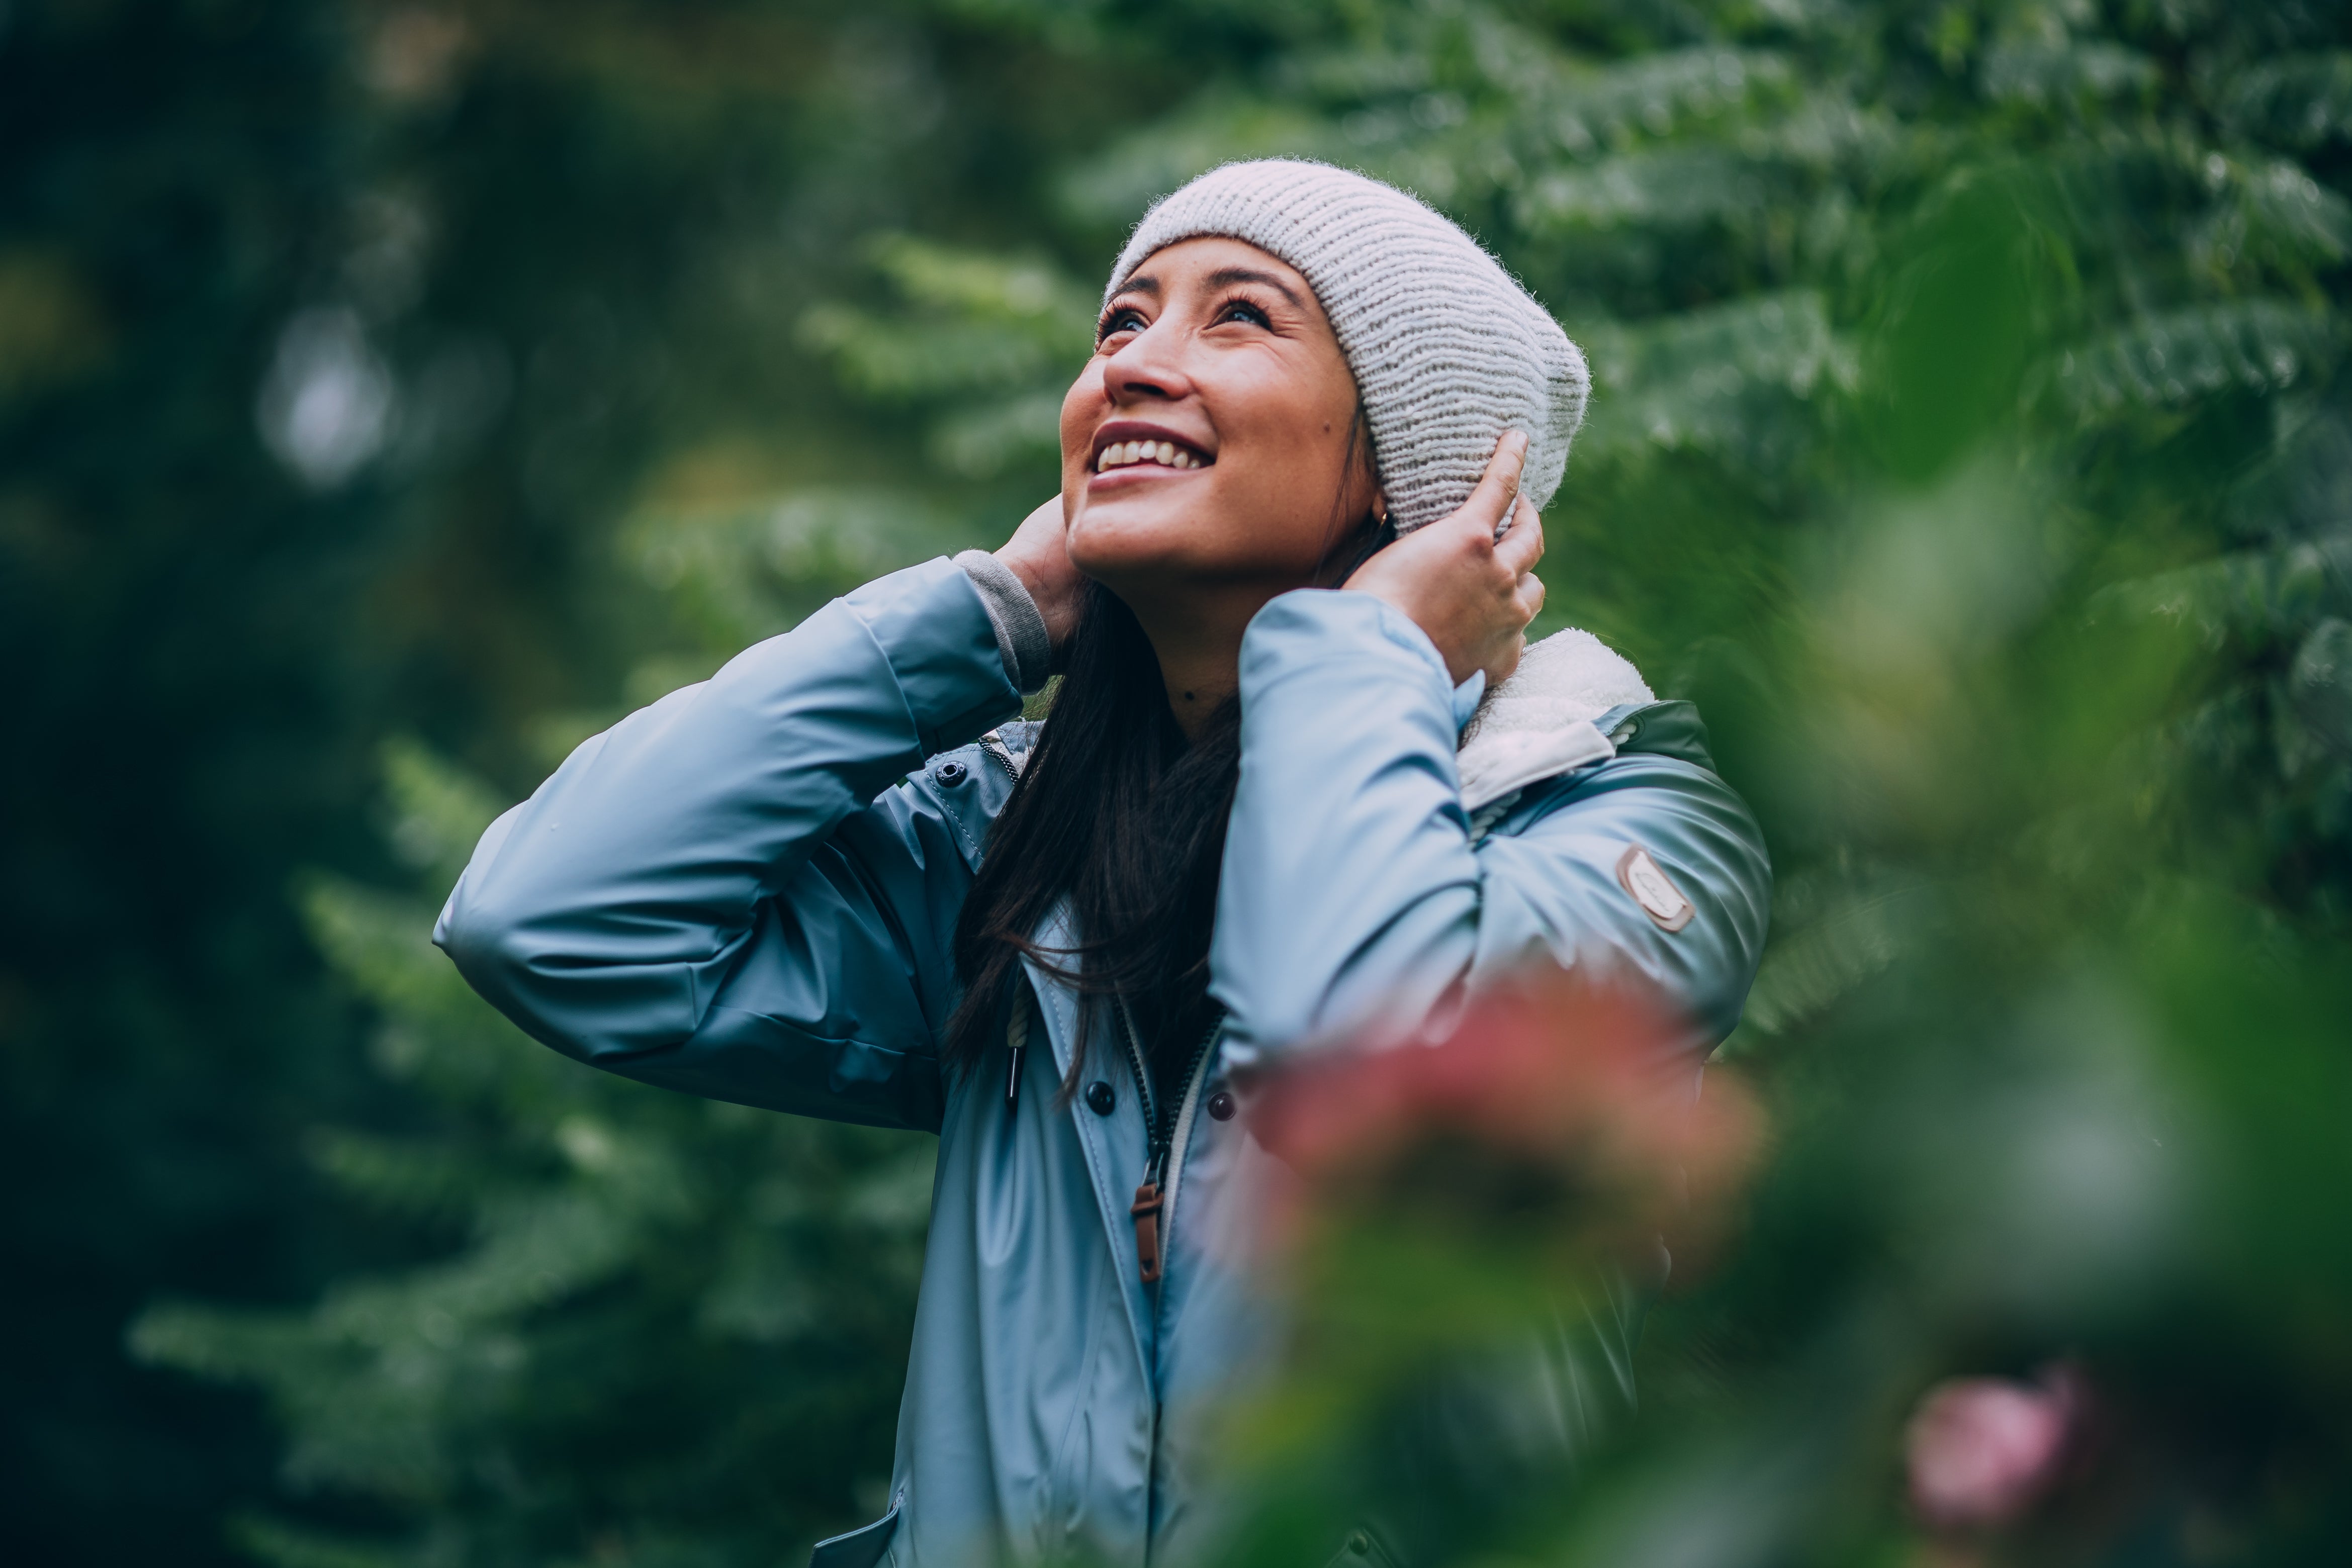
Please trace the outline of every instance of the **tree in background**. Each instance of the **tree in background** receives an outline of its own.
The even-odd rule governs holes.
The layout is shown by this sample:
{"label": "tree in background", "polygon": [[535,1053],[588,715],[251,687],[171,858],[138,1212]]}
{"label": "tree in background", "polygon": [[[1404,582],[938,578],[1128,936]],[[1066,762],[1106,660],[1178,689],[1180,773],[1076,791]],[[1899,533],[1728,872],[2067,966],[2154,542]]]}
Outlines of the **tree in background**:
{"label": "tree in background", "polygon": [[219,1498],[268,1485],[271,1441],[247,1402],[133,1374],[121,1354],[123,1322],[156,1286],[282,1296],[387,1252],[335,1227],[293,1152],[291,1134],[311,1116],[360,1114],[349,1007],[328,989],[283,897],[286,876],[304,861],[370,859],[363,824],[344,803],[369,779],[369,727],[382,716],[387,674],[350,625],[361,585],[401,558],[396,528],[373,493],[309,493],[274,464],[255,434],[253,403],[277,331],[314,286],[316,237],[340,229],[362,156],[358,121],[335,87],[336,28],[305,6],[10,6],[0,14],[0,643],[9,673],[9,739],[0,750],[0,1147],[10,1190],[7,1406],[0,1474],[13,1554],[25,1561],[216,1560]]}
{"label": "tree in background", "polygon": [[[1574,1463],[1393,1472],[1386,1437],[1493,1328],[1444,1209],[1370,1247],[1345,1211],[1313,1234],[1325,1301],[1381,1301],[1401,1247],[1464,1286],[1334,1322],[1235,1443],[1265,1477],[1250,1549],[1278,1561],[1293,1520],[1342,1515],[1400,1486],[1431,1491],[1446,1555],[1591,1562],[1852,1560],[1908,1553],[1932,1530],[1948,1555],[2289,1562],[2341,1555],[2346,1394],[2335,1336],[2352,1281],[2330,1196],[2346,1188],[2341,986],[2352,754],[2343,294],[2352,56],[2333,14],[2287,5],[1580,5],[1035,7],[1001,0],[899,18],[951,123],[1024,128],[1027,155],[953,196],[799,232],[866,236],[789,304],[694,292],[709,330],[825,359],[838,392],[793,399],[712,372],[646,441],[625,556],[681,618],[624,687],[642,701],[874,570],[1004,528],[1052,485],[1050,402],[1086,339],[1095,267],[1148,199],[1225,155],[1305,152],[1399,178],[1463,218],[1551,303],[1596,363],[1593,420],[1549,527],[1553,617],[1595,628],[1711,717],[1719,761],[1765,817],[1781,878],[1772,954],[1731,1057],[1755,1080],[1777,1133],[1741,1240],[1657,1314],[1643,1418]],[[862,1198],[908,1179],[898,1146],[700,1109],[519,1057],[431,971],[420,925],[368,925],[349,889],[313,903],[340,964],[393,1012],[429,1131],[386,1145],[331,1137],[321,1155],[347,1185],[394,1197],[442,1166],[490,1173],[434,1200],[466,1232],[443,1259],[341,1284],[306,1313],[161,1310],[141,1332],[148,1355],[262,1383],[293,1434],[298,1476],[383,1511],[341,1530],[389,1560],[765,1555],[856,1516],[898,1373],[888,1273],[906,1245]],[[1905,1431],[1921,1393],[1960,1373],[2089,1391],[2067,1460],[2002,1507],[1905,1501]],[[630,34],[657,60],[784,61],[800,37],[659,23]],[[849,1298],[761,1342],[720,1308],[744,1254],[779,1302],[822,1279]],[[737,1434],[805,1396],[867,1402],[825,1428],[874,1445],[847,1461],[813,1431]],[[575,1210],[606,1247],[541,1289],[520,1263]],[[558,1429],[544,1367],[597,1366],[605,1397]],[[519,25],[478,72],[593,53]],[[772,410],[845,445],[827,460],[727,414]],[[324,1537],[273,1523],[247,1538],[284,1562],[329,1561]],[[818,1346],[868,1346],[871,1376],[796,1372]],[[442,1076],[458,1061],[516,1063],[511,1090]],[[789,1201],[780,1222],[733,1185],[756,1166]],[[585,708],[541,727],[551,746],[602,718]],[[373,1430],[401,1434],[407,1470],[373,1451]],[[438,774],[412,759],[400,789],[415,803]],[[988,94],[1032,73],[1074,91]],[[478,114],[471,78],[441,113]]]}
{"label": "tree in background", "polygon": [[422,1268],[341,1282],[310,1311],[155,1310],[142,1321],[135,1344],[143,1355],[267,1387],[292,1436],[284,1475],[299,1492],[371,1499],[402,1527],[398,1542],[373,1550],[266,1515],[236,1521],[238,1542],[265,1560],[288,1563],[771,1561],[851,1505],[879,1510],[930,1186],[929,1143],[640,1090],[575,1066],[523,1036],[470,992],[444,957],[419,939],[492,813],[483,788],[411,746],[389,753],[394,841],[427,881],[430,896],[399,896],[337,879],[319,879],[305,900],[313,931],[336,968],[382,1015],[371,1056],[379,1071],[438,1113],[429,1132],[398,1136],[320,1129],[309,1147],[318,1170],[368,1216],[443,1239],[446,1250]]}

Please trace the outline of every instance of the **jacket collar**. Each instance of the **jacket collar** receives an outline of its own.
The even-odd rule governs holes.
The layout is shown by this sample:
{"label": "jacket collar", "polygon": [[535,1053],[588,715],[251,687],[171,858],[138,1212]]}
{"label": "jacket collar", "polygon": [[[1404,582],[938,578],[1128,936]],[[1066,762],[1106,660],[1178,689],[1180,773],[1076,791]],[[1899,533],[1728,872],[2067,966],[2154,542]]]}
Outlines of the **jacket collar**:
{"label": "jacket collar", "polygon": [[[1616,748],[1593,722],[1614,709],[1656,700],[1634,665],[1588,632],[1569,628],[1528,647],[1513,676],[1486,694],[1459,737],[1457,766],[1464,807],[1473,812],[1526,786],[1614,756]],[[982,737],[981,744],[1017,778],[1034,741],[1034,725],[1010,725]]]}

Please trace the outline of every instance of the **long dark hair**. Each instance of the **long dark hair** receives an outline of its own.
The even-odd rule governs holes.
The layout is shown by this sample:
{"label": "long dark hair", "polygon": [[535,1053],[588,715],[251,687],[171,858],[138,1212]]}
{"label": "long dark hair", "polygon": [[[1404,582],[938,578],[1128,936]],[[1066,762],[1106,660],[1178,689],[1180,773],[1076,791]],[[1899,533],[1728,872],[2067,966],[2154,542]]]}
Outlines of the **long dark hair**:
{"label": "long dark hair", "polygon": [[[1089,994],[1121,998],[1155,1066],[1190,1047],[1208,1025],[1208,958],[1226,826],[1239,772],[1241,717],[1238,698],[1227,698],[1188,744],[1170,706],[1159,662],[1148,636],[1127,604],[1102,584],[1088,581],[1047,717],[991,835],[984,859],[958,919],[953,952],[964,996],[947,1027],[943,1055],[950,1071],[974,1069],[1003,1024],[1025,956]],[[1341,498],[1316,579],[1339,582],[1392,536],[1381,517],[1347,518]],[[1071,896],[1079,945],[1069,950],[1042,950],[1032,939],[1041,921],[1064,894]],[[1349,433],[1345,474],[1365,455],[1365,424],[1360,407]],[[1073,1092],[1086,1061],[1084,1049],[1075,1052],[1063,1095]]]}

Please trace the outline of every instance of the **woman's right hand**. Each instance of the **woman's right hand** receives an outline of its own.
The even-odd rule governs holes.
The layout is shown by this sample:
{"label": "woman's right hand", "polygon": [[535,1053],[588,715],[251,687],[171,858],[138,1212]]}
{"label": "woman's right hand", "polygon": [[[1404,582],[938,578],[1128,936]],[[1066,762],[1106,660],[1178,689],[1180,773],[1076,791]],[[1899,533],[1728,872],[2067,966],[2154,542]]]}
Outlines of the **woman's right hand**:
{"label": "woman's right hand", "polygon": [[993,554],[1018,577],[1036,605],[1056,653],[1064,647],[1076,622],[1084,579],[1068,557],[1063,497],[1058,494],[1034,510],[1021,524],[1011,539]]}

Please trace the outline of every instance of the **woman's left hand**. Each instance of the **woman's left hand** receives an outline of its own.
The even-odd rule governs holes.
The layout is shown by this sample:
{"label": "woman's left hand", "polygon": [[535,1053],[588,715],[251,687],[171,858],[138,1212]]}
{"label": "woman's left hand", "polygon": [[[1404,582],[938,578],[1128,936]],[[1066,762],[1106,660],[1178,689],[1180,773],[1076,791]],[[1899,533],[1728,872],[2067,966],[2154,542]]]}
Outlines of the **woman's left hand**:
{"label": "woman's left hand", "polygon": [[1053,648],[1059,653],[1074,628],[1085,580],[1068,557],[1067,532],[1063,497],[1058,494],[1032,510],[1007,543],[993,553],[1024,582],[1045,622]]}
{"label": "woman's left hand", "polygon": [[1456,685],[1484,669],[1490,688],[1510,675],[1523,653],[1525,629],[1541,608],[1545,590],[1532,571],[1545,550],[1540,518],[1518,490],[1528,439],[1518,432],[1506,432],[1478,486],[1457,512],[1405,536],[1381,549],[1348,579],[1342,590],[1370,593],[1394,605],[1430,636]]}

